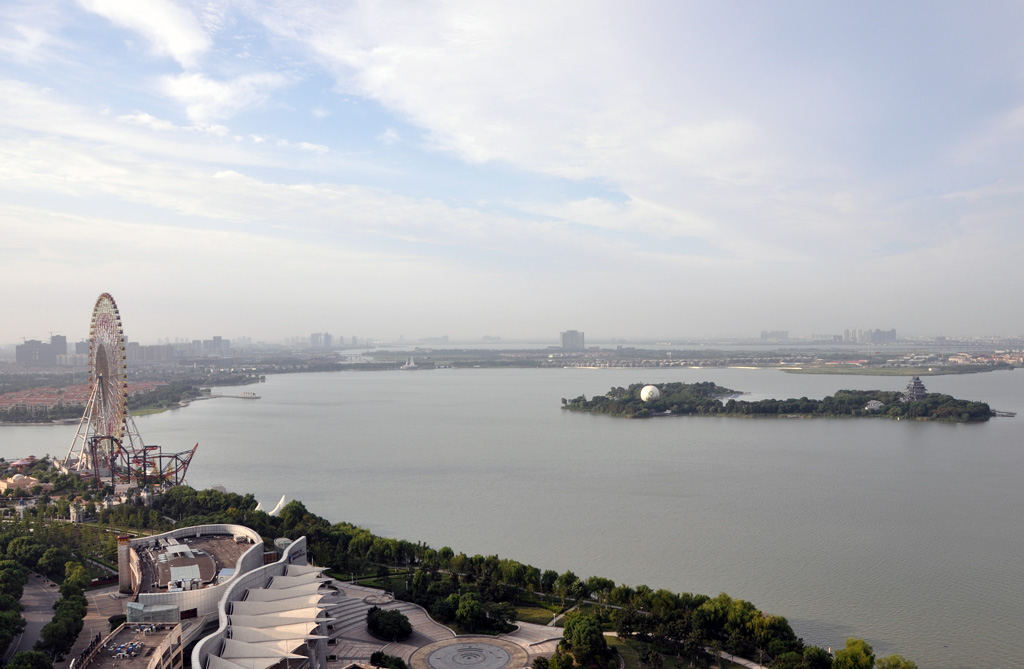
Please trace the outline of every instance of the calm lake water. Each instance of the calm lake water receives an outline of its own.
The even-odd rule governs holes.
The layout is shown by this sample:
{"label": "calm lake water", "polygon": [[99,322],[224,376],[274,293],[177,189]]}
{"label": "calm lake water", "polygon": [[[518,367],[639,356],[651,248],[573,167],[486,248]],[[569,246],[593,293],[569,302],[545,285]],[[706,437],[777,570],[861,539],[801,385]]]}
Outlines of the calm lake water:
{"label": "calm lake water", "polygon": [[[494,553],[549,569],[609,577],[618,582],[714,595],[723,591],[788,618],[799,635],[810,643],[841,648],[847,636],[865,637],[880,656],[898,652],[929,668],[1020,666],[1024,634],[1024,371],[924,378],[929,390],[989,402],[994,408],[1022,414],[970,426],[867,419],[742,419],[687,417],[629,420],[562,412],[559,398],[605,393],[610,387],[638,382],[709,381],[751,394],[748,399],[825,396],[839,389],[903,389],[909,378],[793,375],[773,370],[473,370],[275,375],[254,389],[261,401],[218,399],[136,421],[145,441],[179,451],[201,442],[188,479],[198,488],[221,483],[234,492],[253,492],[269,508],[284,494],[332,520],[354,522],[377,533],[485,555]],[[0,428],[0,456],[65,454],[74,430],[72,426]]]}

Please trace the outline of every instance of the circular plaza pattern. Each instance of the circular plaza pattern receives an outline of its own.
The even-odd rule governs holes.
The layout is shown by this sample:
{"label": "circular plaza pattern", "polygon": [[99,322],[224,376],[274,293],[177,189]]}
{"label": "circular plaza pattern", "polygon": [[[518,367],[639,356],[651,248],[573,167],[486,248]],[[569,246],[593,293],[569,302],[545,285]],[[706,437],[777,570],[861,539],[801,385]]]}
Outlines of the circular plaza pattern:
{"label": "circular plaza pattern", "polygon": [[480,637],[469,640],[463,637],[436,642],[414,652],[410,659],[411,669],[518,669],[526,665],[527,655],[524,649],[517,645],[506,641],[490,637]]}

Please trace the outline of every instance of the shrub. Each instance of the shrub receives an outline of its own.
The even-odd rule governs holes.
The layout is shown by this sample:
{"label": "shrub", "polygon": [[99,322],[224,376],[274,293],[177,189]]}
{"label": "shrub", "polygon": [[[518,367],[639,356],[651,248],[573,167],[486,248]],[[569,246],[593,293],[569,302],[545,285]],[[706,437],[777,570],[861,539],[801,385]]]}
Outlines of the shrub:
{"label": "shrub", "polygon": [[383,610],[374,605],[367,613],[367,627],[370,633],[379,638],[391,641],[400,641],[409,637],[412,633],[412,627],[407,617],[399,610]]}

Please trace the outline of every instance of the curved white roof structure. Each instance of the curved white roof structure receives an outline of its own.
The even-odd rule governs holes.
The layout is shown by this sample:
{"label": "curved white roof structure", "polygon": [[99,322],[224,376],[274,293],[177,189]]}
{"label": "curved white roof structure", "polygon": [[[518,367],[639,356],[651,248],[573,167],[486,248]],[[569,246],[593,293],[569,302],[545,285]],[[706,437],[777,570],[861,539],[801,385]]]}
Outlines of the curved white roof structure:
{"label": "curved white roof structure", "polygon": [[268,565],[235,579],[219,604],[220,627],[217,632],[201,640],[193,651],[192,661],[195,669],[268,669],[283,660],[299,658],[309,661],[311,669],[326,669],[327,624],[334,619],[327,617],[321,602],[326,593],[324,586],[332,581],[321,576],[323,569],[305,566],[306,544],[304,536],[289,545],[278,562]]}
{"label": "curved white roof structure", "polygon": [[276,518],[285,504],[286,496],[283,494],[278,504],[267,514]]}

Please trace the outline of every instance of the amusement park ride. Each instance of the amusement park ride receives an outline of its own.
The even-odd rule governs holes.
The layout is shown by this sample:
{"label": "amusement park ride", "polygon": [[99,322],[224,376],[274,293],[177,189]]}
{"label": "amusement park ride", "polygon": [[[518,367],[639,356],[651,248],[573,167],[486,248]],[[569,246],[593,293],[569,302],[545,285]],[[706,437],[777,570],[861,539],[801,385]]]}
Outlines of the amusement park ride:
{"label": "amusement park ride", "polygon": [[104,293],[97,300],[93,313],[90,331],[90,395],[76,434],[61,467],[64,471],[94,478],[97,484],[106,479],[113,483],[134,483],[141,486],[152,484],[181,484],[199,443],[189,450],[177,453],[165,453],[160,446],[144,444],[127,406],[126,348],[120,316],[115,302],[109,293]]}

